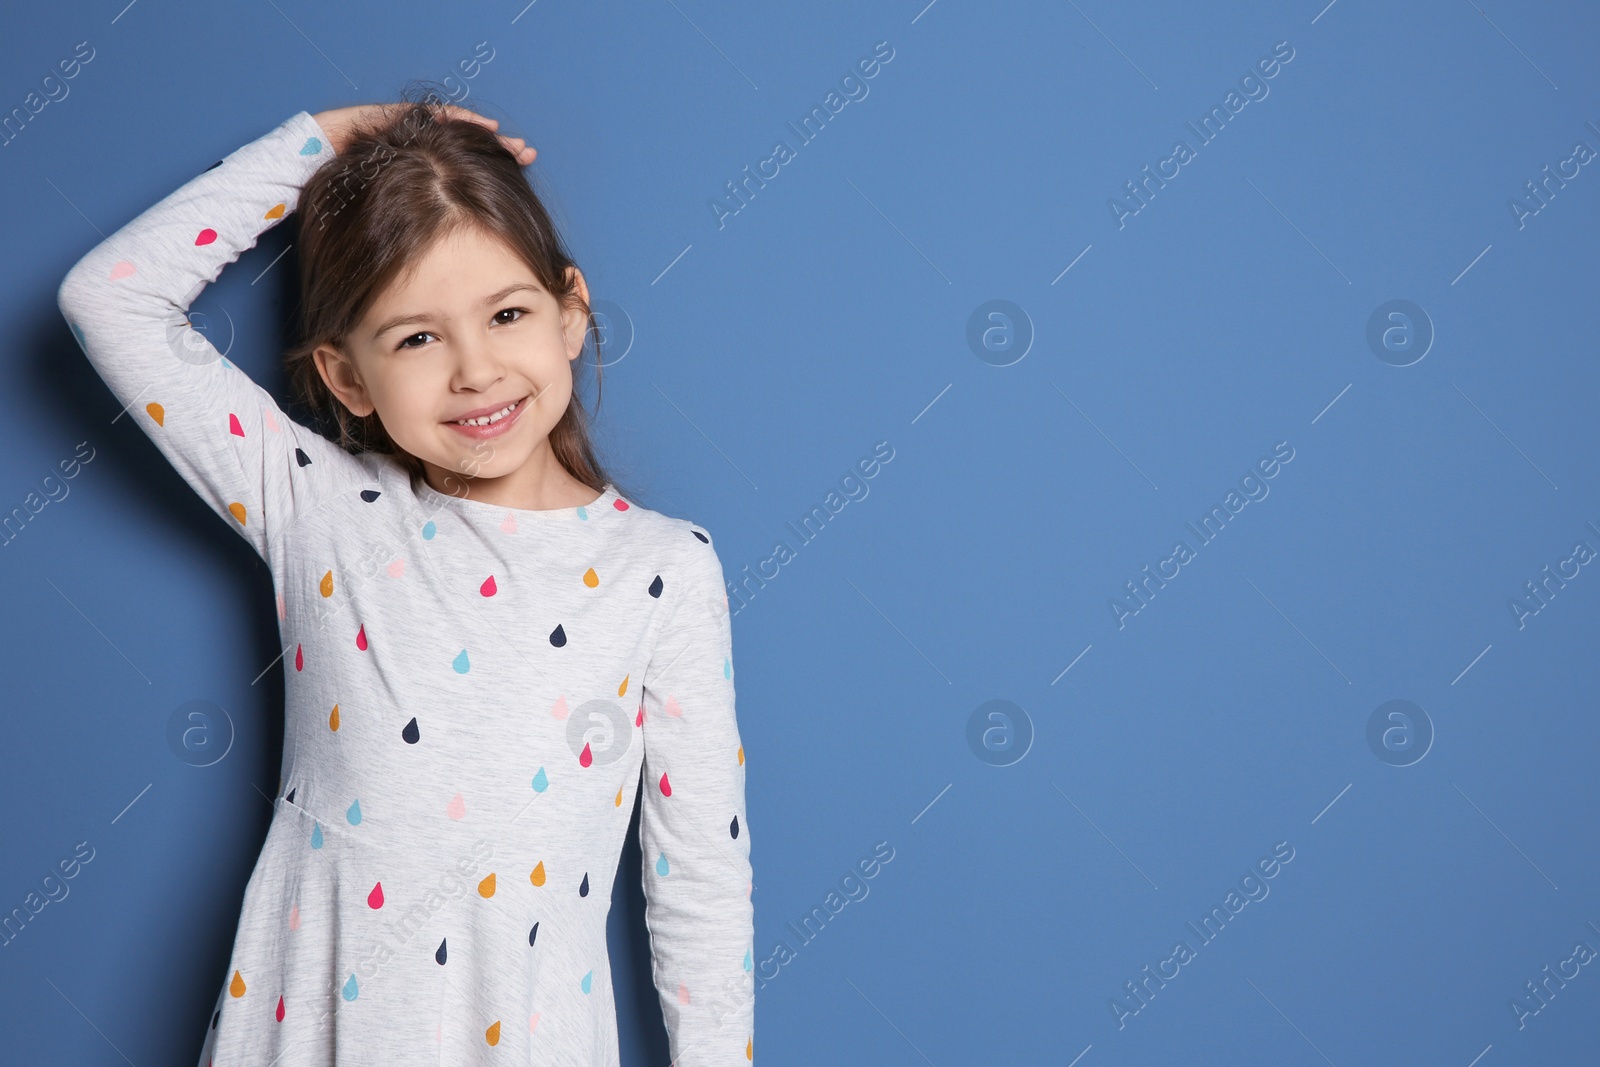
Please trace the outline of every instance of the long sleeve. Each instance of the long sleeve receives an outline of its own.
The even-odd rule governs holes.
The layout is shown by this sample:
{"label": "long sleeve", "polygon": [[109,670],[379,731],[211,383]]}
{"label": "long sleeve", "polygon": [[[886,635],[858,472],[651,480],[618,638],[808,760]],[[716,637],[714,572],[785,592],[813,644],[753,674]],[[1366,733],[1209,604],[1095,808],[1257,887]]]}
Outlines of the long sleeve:
{"label": "long sleeve", "polygon": [[301,186],[333,153],[317,120],[303,110],[186,183],[89,251],[68,273],[58,289],[58,304],[80,346],[110,389],[192,488],[269,562],[268,545],[320,496],[362,475],[358,459],[321,435],[287,418],[269,393],[221,355],[205,335],[188,324],[187,310],[202,289],[296,207]]}
{"label": "long sleeve", "polygon": [[708,536],[697,530],[680,533],[682,554],[675,571],[666,573],[662,595],[670,600],[643,679],[644,788],[640,831],[652,969],[676,1067],[724,1067],[751,1062],[754,1018],[753,917],[749,832],[745,816],[745,764],[735,713],[730,621],[722,565]]}

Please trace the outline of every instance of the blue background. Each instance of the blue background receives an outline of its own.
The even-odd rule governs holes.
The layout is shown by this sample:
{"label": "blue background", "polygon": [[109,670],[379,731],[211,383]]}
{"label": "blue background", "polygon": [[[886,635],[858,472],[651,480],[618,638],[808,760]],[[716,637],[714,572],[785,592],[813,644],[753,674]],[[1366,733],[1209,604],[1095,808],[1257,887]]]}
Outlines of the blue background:
{"label": "blue background", "polygon": [[[21,506],[84,440],[96,457],[0,551],[6,710],[0,757],[0,914],[19,906],[85,840],[95,857],[0,953],[0,1059],[14,1063],[192,1063],[225,969],[241,896],[269,822],[282,742],[282,664],[265,566],[169,470],[82,357],[53,303],[60,278],[90,246],[196,173],[294,113],[395,98],[409,79],[442,79],[541,151],[530,171],[618,330],[599,418],[605,453],[634,500],[712,529],[730,581],[748,581],[734,625],[756,886],[759,1063],[1592,1064],[1600,977],[1590,965],[1520,1022],[1512,1000],[1600,933],[1595,756],[1600,577],[1586,565],[1519,620],[1510,602],[1600,534],[1593,285],[1600,174],[1591,162],[1520,224],[1509,204],[1582,141],[1600,150],[1599,12],[1580,3],[932,3],[363,4],[112,4],[35,11],[0,38],[0,112],[19,106],[83,39],[95,57],[0,150],[1,308],[11,336],[0,395],[0,514]],[[194,306],[237,334],[230,356],[284,399],[279,357],[295,307],[291,226],[277,227]],[[643,936],[636,844],[624,854],[611,921],[625,1063],[667,1063]],[[167,718],[191,699],[226,708],[236,735],[225,760],[195,769],[168,748]],[[1368,344],[1368,319],[1389,300],[1412,301],[1435,336],[1419,361]],[[789,130],[882,40],[894,55],[810,144]],[[1208,145],[1188,130],[1283,40],[1294,55]],[[1205,545],[1189,529],[1282,441],[1294,457]],[[1280,841],[1294,854],[1209,944],[1190,931]],[[1108,202],[1183,138],[1196,155],[1120,227]],[[720,227],[710,203],[781,138],[796,155]],[[1110,605],[1182,538],[1196,554],[1121,624]],[[1125,989],[1182,938],[1195,956],[1143,1004]],[[880,841],[894,854],[834,915],[825,902]],[[1368,723],[1392,699],[1421,709],[1374,746]],[[992,299],[1021,309],[990,321],[989,347],[969,345],[969,322]],[[831,497],[837,511],[808,542],[791,527]],[[869,480],[850,477],[881,440],[894,454]],[[495,57],[467,80],[457,66],[483,40]],[[831,916],[807,942],[791,928],[816,907]],[[794,554],[752,579],[781,540]]]}

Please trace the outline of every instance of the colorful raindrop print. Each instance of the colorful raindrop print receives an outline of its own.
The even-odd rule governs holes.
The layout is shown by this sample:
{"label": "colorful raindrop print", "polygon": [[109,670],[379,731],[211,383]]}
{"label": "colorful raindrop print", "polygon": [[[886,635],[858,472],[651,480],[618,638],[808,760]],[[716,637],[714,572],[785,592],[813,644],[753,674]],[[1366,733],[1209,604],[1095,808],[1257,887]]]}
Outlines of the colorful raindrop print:
{"label": "colorful raindrop print", "polygon": [[356,1000],[359,994],[359,987],[355,976],[352,972],[342,990],[342,995],[347,1002],[352,1002]]}
{"label": "colorful raindrop print", "polygon": [[480,586],[479,591],[483,597],[493,597],[497,591],[497,585],[494,577],[491,573]]}
{"label": "colorful raindrop print", "polygon": [[375,883],[373,888],[369,893],[367,897],[368,906],[374,910],[382,909],[384,902],[384,897],[381,884],[381,881]]}
{"label": "colorful raindrop print", "polygon": [[658,860],[656,861],[655,868],[657,874],[662,877],[668,877],[670,870],[670,866],[663,852],[658,854]]}
{"label": "colorful raindrop print", "polygon": [[340,719],[339,706],[336,702],[330,713],[328,722],[331,730],[336,732],[339,728]]}
{"label": "colorful raindrop print", "polygon": [[247,987],[239,970],[235,970],[229,989],[230,994],[235,998],[240,998],[244,996]]}
{"label": "colorful raindrop print", "polygon": [[587,897],[589,890],[589,880],[587,872],[585,872],[582,879],[579,889],[579,893],[580,897]]}
{"label": "colorful raindrop print", "polygon": [[586,571],[582,577],[584,584],[590,588],[596,588],[599,584],[599,578],[595,570],[591,567]]}
{"label": "colorful raindrop print", "polygon": [[360,625],[356,639],[356,646],[358,650],[365,651],[368,649],[368,641],[363,624]]}
{"label": "colorful raindrop print", "polygon": [[558,648],[566,646],[567,638],[562,625],[558,624],[554,631],[550,634],[549,639],[551,645]]}
{"label": "colorful raindrop print", "polygon": [[347,821],[352,825],[359,825],[362,820],[362,814],[360,806],[359,797],[347,808]]}
{"label": "colorful raindrop print", "polygon": [[648,588],[649,595],[653,598],[660,598],[664,587],[661,576],[657,575]]}
{"label": "colorful raindrop print", "polygon": [[549,780],[545,769],[542,765],[536,773],[532,780],[532,788],[537,792],[543,793],[549,786]]}
{"label": "colorful raindrop print", "polygon": [[465,674],[469,672],[470,668],[470,662],[467,651],[464,647],[458,654],[452,662],[453,669],[459,674]]}
{"label": "colorful raindrop print", "polygon": [[414,745],[418,743],[420,739],[420,733],[416,717],[412,717],[402,731],[402,739],[408,744]]}
{"label": "colorful raindrop print", "polygon": [[478,891],[481,896],[487,899],[494,895],[496,887],[496,877],[494,872],[492,872],[481,880],[478,886]]}
{"label": "colorful raindrop print", "polygon": [[671,787],[668,778],[667,772],[663,772],[659,781],[659,787],[663,796],[671,797],[672,793]]}
{"label": "colorful raindrop print", "polygon": [[530,881],[534,886],[540,887],[546,884],[546,873],[543,861],[541,859],[530,874]]}
{"label": "colorful raindrop print", "polygon": [[434,957],[438,965],[444,965],[447,960],[447,939],[442,939]]}

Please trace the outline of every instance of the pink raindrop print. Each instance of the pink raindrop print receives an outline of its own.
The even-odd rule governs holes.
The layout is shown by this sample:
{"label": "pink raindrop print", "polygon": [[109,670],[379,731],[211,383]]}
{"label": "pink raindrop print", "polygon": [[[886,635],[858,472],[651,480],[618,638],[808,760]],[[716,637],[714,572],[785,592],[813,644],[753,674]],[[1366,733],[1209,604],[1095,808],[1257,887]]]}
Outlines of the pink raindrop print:
{"label": "pink raindrop print", "polygon": [[285,1017],[285,1008],[284,997],[280,994],[276,1010],[276,1017],[277,1021],[282,1022]]}
{"label": "pink raindrop print", "polygon": [[116,281],[133,275],[137,271],[133,264],[127,261],[118,261],[111,269],[109,274],[110,280]]}
{"label": "pink raindrop print", "polygon": [[197,235],[194,242],[196,246],[201,246],[208,245],[216,241],[218,236],[217,231],[212,228],[208,227],[201,230]]}
{"label": "pink raindrop print", "polygon": [[683,712],[681,707],[674,697],[669,696],[664,706],[664,711],[668,716],[675,717],[682,717]]}
{"label": "pink raindrop print", "polygon": [[245,437],[245,432],[237,415],[231,412],[229,414],[229,425],[230,433],[235,436],[241,437]]}
{"label": "pink raindrop print", "polygon": [[367,902],[370,907],[375,910],[382,908],[384,903],[384,897],[381,885],[381,881],[375,883],[374,887],[367,897]]}
{"label": "pink raindrop print", "polygon": [[593,760],[590,743],[587,740],[579,756],[579,762],[581,766],[586,768],[592,765]]}
{"label": "pink raindrop print", "polygon": [[671,797],[672,793],[671,786],[666,772],[663,772],[659,781],[659,787],[663,796]]}
{"label": "pink raindrop print", "polygon": [[569,709],[564,694],[557,699],[551,710],[552,717],[558,720],[564,720],[568,717]]}
{"label": "pink raindrop print", "polygon": [[459,820],[465,817],[466,809],[463,795],[458,791],[447,805],[446,813],[452,820]]}
{"label": "pink raindrop print", "polygon": [[295,658],[295,667],[297,671],[303,671],[304,662],[302,646],[297,643]]}
{"label": "pink raindrop print", "polygon": [[368,640],[362,623],[360,627],[356,639],[356,646],[358,650],[365,651],[368,649]]}
{"label": "pink raindrop print", "polygon": [[481,585],[479,590],[482,596],[486,597],[493,597],[497,591],[497,587],[494,576],[491,573]]}

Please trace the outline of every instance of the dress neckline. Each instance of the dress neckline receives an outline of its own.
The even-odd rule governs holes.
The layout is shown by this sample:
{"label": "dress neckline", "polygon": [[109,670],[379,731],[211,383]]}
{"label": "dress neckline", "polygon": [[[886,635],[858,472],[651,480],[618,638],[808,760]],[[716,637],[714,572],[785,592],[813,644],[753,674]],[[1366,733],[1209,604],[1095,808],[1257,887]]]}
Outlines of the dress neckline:
{"label": "dress neckline", "polygon": [[419,500],[430,507],[451,509],[469,515],[474,514],[501,521],[508,515],[527,521],[589,520],[610,510],[623,510],[628,506],[612,483],[608,482],[598,497],[586,504],[570,507],[550,509],[531,509],[517,508],[440,492],[419,477],[413,484],[413,490]]}

